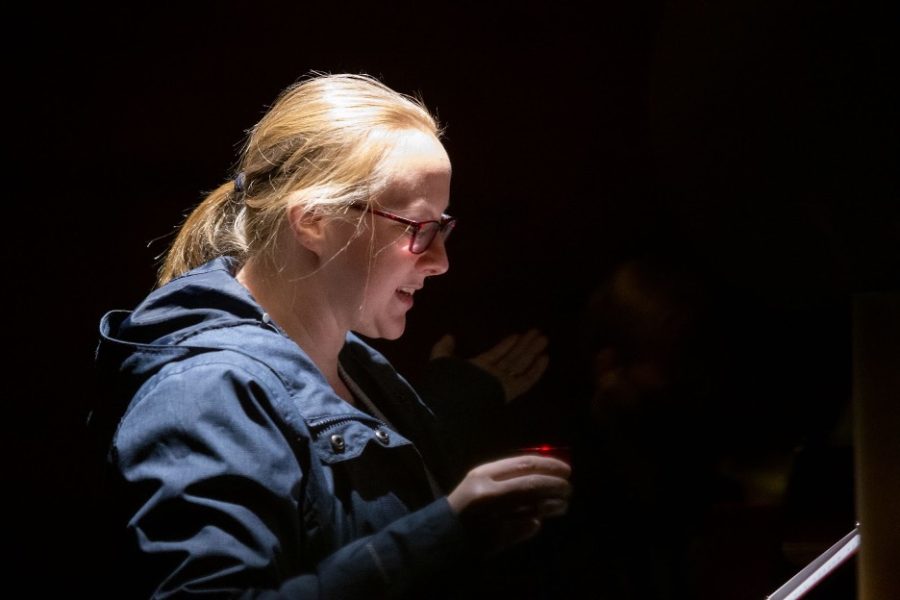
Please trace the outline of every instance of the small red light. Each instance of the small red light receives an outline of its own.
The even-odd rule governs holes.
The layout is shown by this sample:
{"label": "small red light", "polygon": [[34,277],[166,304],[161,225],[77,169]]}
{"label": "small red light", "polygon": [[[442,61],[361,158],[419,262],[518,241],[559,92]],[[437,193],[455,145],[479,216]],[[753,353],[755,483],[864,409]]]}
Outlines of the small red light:
{"label": "small red light", "polygon": [[534,453],[559,459],[571,464],[571,449],[567,446],[557,446],[549,444],[542,444],[530,447],[519,448],[519,452],[526,453]]}

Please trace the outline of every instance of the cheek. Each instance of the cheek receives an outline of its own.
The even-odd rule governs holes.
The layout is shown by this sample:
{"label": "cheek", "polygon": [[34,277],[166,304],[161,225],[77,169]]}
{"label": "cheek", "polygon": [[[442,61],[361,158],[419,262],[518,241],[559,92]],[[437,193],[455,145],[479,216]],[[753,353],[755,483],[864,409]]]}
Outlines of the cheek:
{"label": "cheek", "polygon": [[409,263],[400,257],[395,256],[393,251],[389,249],[374,258],[369,268],[369,287],[376,289],[383,293],[390,291],[395,291],[402,283],[408,279]]}
{"label": "cheek", "polygon": [[388,234],[377,229],[373,240],[372,230],[363,231],[346,249],[346,258],[344,271],[346,275],[343,282],[350,289],[361,290],[370,301],[377,303],[391,297],[398,287],[404,284],[414,283],[416,278],[412,276],[416,266],[416,256],[408,252],[408,237],[402,234],[398,235],[392,231]]}
{"label": "cheek", "polygon": [[378,255],[373,262],[369,271],[367,295],[374,300],[383,301],[392,301],[399,287],[416,283],[420,280],[415,273],[416,263],[413,256],[406,249],[390,248]]}

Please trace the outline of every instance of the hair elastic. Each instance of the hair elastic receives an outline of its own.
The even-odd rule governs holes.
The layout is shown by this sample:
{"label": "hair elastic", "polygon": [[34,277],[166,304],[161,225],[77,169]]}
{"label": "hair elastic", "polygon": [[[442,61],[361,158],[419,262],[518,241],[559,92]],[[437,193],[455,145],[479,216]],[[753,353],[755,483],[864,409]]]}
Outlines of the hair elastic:
{"label": "hair elastic", "polygon": [[235,177],[233,181],[234,187],[236,192],[240,193],[244,193],[246,190],[246,174],[242,171]]}

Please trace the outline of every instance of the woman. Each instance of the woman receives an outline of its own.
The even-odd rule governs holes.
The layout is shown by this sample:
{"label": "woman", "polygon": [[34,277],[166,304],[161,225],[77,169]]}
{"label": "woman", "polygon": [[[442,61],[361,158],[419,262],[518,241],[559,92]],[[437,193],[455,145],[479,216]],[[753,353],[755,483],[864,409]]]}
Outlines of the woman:
{"label": "woman", "polygon": [[444,241],[456,222],[444,212],[448,205],[451,168],[436,122],[422,103],[363,75],[316,75],[288,87],[249,134],[234,179],[214,190],[186,220],[165,259],[157,288],[133,312],[113,311],[103,317],[98,358],[108,400],[94,421],[109,424],[110,519],[124,549],[110,573],[117,595],[166,597],[196,594],[257,597],[432,597],[446,591],[477,558],[534,535],[544,519],[567,510],[569,466],[549,457],[524,455],[491,462],[472,469],[449,493],[439,431],[432,415],[402,377],[355,333],[374,338],[398,339],[417,291],[449,267]]}

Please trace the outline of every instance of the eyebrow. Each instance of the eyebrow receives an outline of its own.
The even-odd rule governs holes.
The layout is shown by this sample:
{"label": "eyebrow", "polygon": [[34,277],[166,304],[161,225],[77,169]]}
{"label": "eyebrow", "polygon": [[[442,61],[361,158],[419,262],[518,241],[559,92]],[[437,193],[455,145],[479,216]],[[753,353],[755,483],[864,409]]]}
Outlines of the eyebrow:
{"label": "eyebrow", "polygon": [[[449,204],[448,207],[436,217],[431,216],[431,214],[425,214],[421,217],[417,215],[416,217],[410,216],[410,211],[415,211],[415,209],[404,209],[403,211],[397,210],[396,215],[418,221],[440,221],[442,217],[449,216],[447,212],[449,209]],[[391,209],[385,208],[381,210],[393,212]]]}

